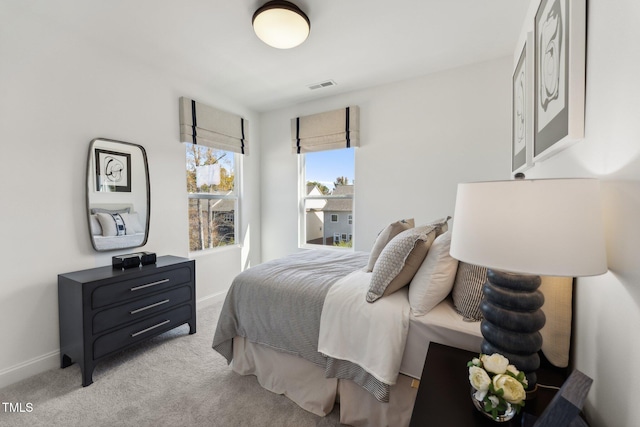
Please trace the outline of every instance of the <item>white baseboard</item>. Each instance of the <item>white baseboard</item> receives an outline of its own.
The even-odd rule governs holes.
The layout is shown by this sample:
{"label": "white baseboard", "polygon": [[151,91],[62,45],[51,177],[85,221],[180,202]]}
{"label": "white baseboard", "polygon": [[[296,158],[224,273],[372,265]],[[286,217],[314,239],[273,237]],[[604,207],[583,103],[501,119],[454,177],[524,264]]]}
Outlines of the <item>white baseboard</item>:
{"label": "white baseboard", "polygon": [[60,366],[60,354],[59,350],[56,350],[2,370],[0,370],[0,389],[30,377]]}
{"label": "white baseboard", "polygon": [[[0,370],[0,388],[2,388],[51,369],[60,367],[60,352],[57,350],[26,361],[2,370]],[[196,305],[197,309],[207,307],[216,303],[224,301],[227,291],[206,296],[197,300]]]}
{"label": "white baseboard", "polygon": [[197,309],[204,308],[219,302],[223,302],[226,296],[227,291],[222,292],[210,295],[197,299],[196,304]]}

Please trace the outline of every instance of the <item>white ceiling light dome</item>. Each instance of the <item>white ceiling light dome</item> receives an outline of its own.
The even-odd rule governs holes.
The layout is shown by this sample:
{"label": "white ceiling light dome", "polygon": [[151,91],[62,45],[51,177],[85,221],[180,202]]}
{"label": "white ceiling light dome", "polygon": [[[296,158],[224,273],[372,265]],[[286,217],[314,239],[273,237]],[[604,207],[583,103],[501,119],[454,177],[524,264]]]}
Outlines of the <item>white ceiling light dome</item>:
{"label": "white ceiling light dome", "polygon": [[270,46],[281,49],[288,49],[298,46],[306,40],[310,32],[310,21],[306,14],[299,8],[295,5],[287,1],[274,0],[268,2],[255,11],[252,22],[255,33],[261,40]]}

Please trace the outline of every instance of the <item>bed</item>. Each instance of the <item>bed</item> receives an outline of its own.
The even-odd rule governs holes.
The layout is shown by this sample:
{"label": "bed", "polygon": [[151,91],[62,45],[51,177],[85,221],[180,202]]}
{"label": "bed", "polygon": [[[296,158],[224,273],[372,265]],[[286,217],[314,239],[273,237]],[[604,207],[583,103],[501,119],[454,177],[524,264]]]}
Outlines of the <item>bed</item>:
{"label": "bed", "polygon": [[[128,248],[143,245],[146,236],[145,230],[140,221],[139,213],[134,210],[133,205],[129,204],[97,204],[93,203],[90,208],[89,223],[91,235],[94,245],[97,250],[107,250]],[[124,229],[124,233],[119,233],[117,229],[117,224],[114,220],[113,214],[118,214]]]}
{"label": "bed", "polygon": [[[446,219],[415,228],[410,221],[392,223],[380,233],[371,252],[306,250],[250,268],[236,277],[226,297],[213,340],[213,348],[224,356],[234,371],[242,375],[255,375],[262,386],[270,391],[285,395],[304,409],[320,416],[328,415],[339,401],[341,423],[349,425],[408,426],[429,342],[437,342],[479,353],[481,343],[480,322],[470,321],[479,302],[477,295],[471,311],[465,313],[470,294],[477,294],[484,280],[460,271],[468,267],[450,257],[448,250],[451,235],[446,230]],[[560,350],[555,362],[563,364],[568,356],[568,338],[564,335],[560,341],[566,341],[566,351]],[[474,289],[461,297],[459,290],[469,286],[469,276],[475,280]],[[374,288],[381,275],[386,275],[387,287],[382,290]],[[566,281],[561,322],[566,331]],[[547,325],[553,325],[550,341],[557,342],[556,322],[553,318]],[[395,277],[401,276],[399,284],[407,280],[406,267],[409,266],[409,286],[394,284]],[[410,242],[405,249],[396,243],[403,238]],[[570,293],[568,310],[570,330]]]}

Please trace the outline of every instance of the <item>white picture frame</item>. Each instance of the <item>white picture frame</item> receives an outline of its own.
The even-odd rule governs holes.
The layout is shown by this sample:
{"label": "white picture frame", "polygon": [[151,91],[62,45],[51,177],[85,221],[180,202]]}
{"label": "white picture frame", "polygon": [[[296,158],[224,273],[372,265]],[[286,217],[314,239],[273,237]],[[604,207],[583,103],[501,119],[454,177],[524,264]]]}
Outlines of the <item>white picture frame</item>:
{"label": "white picture frame", "polygon": [[519,54],[515,63],[512,79],[512,129],[511,152],[511,171],[514,175],[525,171],[533,165],[532,155],[534,108],[533,90],[534,62],[534,41],[533,32],[527,32],[526,37],[518,50]]}
{"label": "white picture frame", "polygon": [[535,16],[534,28],[535,48],[535,65],[533,151],[533,162],[540,162],[584,138],[585,74],[586,42],[586,0],[541,0]]}

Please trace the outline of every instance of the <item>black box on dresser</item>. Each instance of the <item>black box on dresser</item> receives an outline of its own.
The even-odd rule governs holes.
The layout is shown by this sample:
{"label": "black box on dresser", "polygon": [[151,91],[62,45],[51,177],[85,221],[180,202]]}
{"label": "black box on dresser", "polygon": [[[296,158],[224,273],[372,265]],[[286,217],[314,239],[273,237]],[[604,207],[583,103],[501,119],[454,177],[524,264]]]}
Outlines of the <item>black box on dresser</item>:
{"label": "black box on dresser", "polygon": [[82,373],[82,386],[91,385],[93,371],[97,363],[102,359],[183,324],[189,324],[190,334],[196,333],[195,270],[195,261],[175,256],[157,257],[156,263],[128,269],[114,269],[112,265],[58,275],[59,318],[60,324],[60,355],[62,369],[78,362]]}

